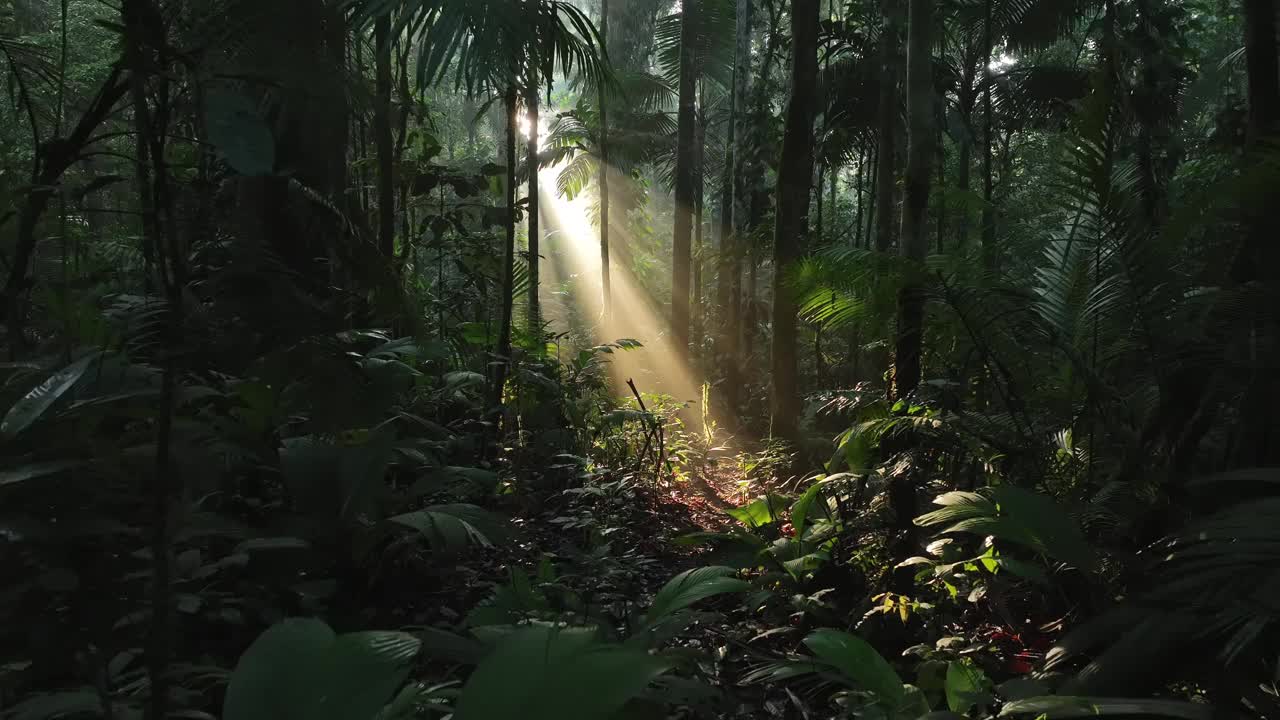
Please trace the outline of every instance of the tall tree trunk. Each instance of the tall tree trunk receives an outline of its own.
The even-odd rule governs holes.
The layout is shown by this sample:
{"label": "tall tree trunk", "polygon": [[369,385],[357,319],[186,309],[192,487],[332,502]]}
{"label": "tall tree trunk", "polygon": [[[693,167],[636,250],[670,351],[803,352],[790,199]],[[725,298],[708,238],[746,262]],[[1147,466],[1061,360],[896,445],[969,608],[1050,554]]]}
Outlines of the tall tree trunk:
{"label": "tall tree trunk", "polygon": [[858,248],[863,231],[864,209],[864,176],[867,159],[867,154],[865,146],[859,148],[858,164],[855,173],[855,196],[856,202],[853,240],[852,245]]}
{"label": "tall tree trunk", "polygon": [[1280,132],[1280,68],[1277,57],[1277,0],[1244,0],[1249,99],[1248,132],[1250,145],[1256,145],[1261,139]]}
{"label": "tall tree trunk", "polygon": [[[934,89],[932,79],[932,20],[934,0],[910,0],[909,40],[907,82],[909,145],[906,173],[906,187],[902,220],[901,256],[914,263],[923,263],[927,255],[929,238],[928,212],[932,172],[936,150],[936,130],[934,118]],[[893,379],[893,397],[902,398],[913,392],[920,382],[925,289],[913,281],[902,288],[899,298],[898,326]]]}
{"label": "tall tree trunk", "polygon": [[867,178],[868,187],[866,233],[863,244],[864,248],[871,249],[873,245],[873,234],[875,228],[880,195],[879,188],[880,146],[878,142],[869,154],[870,160],[870,172]]}
{"label": "tall tree trunk", "polygon": [[731,161],[726,168],[726,193],[730,201],[723,214],[730,224],[725,231],[730,240],[726,244],[728,267],[727,297],[725,305],[726,321],[723,330],[724,355],[726,372],[725,401],[730,419],[735,417],[739,406],[742,381],[740,376],[743,317],[742,270],[750,219],[750,201],[751,187],[747,175],[750,135],[749,129],[750,117],[747,111],[754,10],[753,0],[737,0],[734,68],[729,135]]}
{"label": "tall tree trunk", "polygon": [[[704,188],[700,178],[696,189],[691,276],[691,341],[695,349],[701,346],[704,332],[703,291],[704,221]],[[701,149],[701,141],[697,144]]]}
{"label": "tall tree trunk", "polygon": [[[526,151],[526,162],[529,174],[528,185],[528,215],[527,220],[528,242],[528,269],[529,277],[528,300],[528,330],[535,337],[541,332],[541,318],[539,294],[540,282],[540,204],[538,166],[540,78],[536,54],[530,53],[525,98],[527,119],[530,128]],[[531,12],[536,13],[536,0],[530,0]]]}
{"label": "tall tree trunk", "polygon": [[491,410],[500,410],[511,353],[512,318],[514,302],[514,273],[516,234],[516,175],[517,93],[516,85],[513,81],[505,93],[506,130],[505,153],[506,159],[505,188],[507,217],[506,222],[506,233],[503,253],[501,313],[493,367],[493,380],[490,390],[489,404]]}
{"label": "tall tree trunk", "polygon": [[993,107],[992,103],[993,77],[992,65],[993,31],[993,0],[985,0],[984,36],[983,95],[983,124],[984,128],[983,141],[983,201],[981,218],[983,245],[982,249],[983,265],[986,270],[993,270],[997,267],[999,260],[996,244],[996,232],[993,199],[994,182],[993,177]]}
{"label": "tall tree trunk", "polygon": [[899,80],[901,59],[901,0],[884,0],[884,24],[881,40],[881,85],[879,103],[879,154],[877,174],[877,197],[875,246],[878,251],[886,252],[893,246],[895,229],[896,169],[897,128],[899,121]]}
{"label": "tall tree trunk", "polygon": [[947,230],[948,206],[946,195],[946,147],[942,130],[940,126],[937,132],[938,188],[938,194],[936,199],[937,217],[935,222],[936,228],[936,251],[941,254],[944,250],[945,234]]}
{"label": "tall tree trunk", "polygon": [[817,44],[819,20],[819,0],[791,0],[791,17],[793,51],[790,99],[787,108],[782,151],[779,167],[775,220],[774,263],[773,343],[771,357],[773,427],[776,435],[795,440],[800,409],[797,360],[797,303],[787,283],[788,273],[804,251],[813,169],[813,128],[815,117],[815,92],[817,73]]}
{"label": "tall tree trunk", "polygon": [[[612,303],[610,257],[610,238],[609,227],[610,219],[609,160],[609,129],[607,109],[606,87],[603,80],[597,89],[599,105],[600,132],[598,177],[599,197],[599,220],[602,296],[602,319],[607,324],[611,318],[611,307]],[[602,42],[607,44],[609,28],[609,0],[601,0],[601,26],[600,35]]]}
{"label": "tall tree trunk", "polygon": [[[1260,163],[1266,151],[1262,141],[1275,138],[1280,131],[1280,52],[1277,42],[1277,5],[1275,0],[1245,0],[1245,26],[1249,100],[1248,125],[1248,163]],[[1280,391],[1280,385],[1270,368],[1274,368],[1276,357],[1274,346],[1280,336],[1280,324],[1272,312],[1261,311],[1253,318],[1250,344],[1256,347],[1252,373],[1241,412],[1240,429],[1233,460],[1235,466],[1271,466],[1280,460],[1280,441],[1276,437],[1280,423],[1274,419],[1274,410]],[[1277,293],[1276,271],[1280,268],[1280,250],[1277,246],[1278,225],[1274,209],[1266,201],[1248,200],[1243,209],[1247,227],[1245,240],[1233,263],[1232,280],[1236,284],[1256,283],[1265,288],[1270,307],[1275,308]],[[1258,342],[1255,338],[1269,338],[1270,342]]]}
{"label": "tall tree trunk", "polygon": [[690,335],[690,300],[691,246],[696,196],[695,184],[696,164],[695,149],[696,101],[698,74],[696,63],[696,14],[698,10],[698,0],[685,0],[682,5],[680,71],[678,111],[677,150],[674,193],[675,207],[672,261],[671,329],[675,348],[682,356],[686,354]]}
{"label": "tall tree trunk", "polygon": [[378,195],[378,245],[384,256],[391,259],[394,255],[395,214],[394,183],[394,156],[391,111],[392,85],[392,69],[391,16],[383,13],[375,22],[375,76],[374,137],[378,161],[377,191]]}
{"label": "tall tree trunk", "polygon": [[694,224],[692,260],[692,305],[691,309],[692,343],[695,349],[701,346],[703,339],[705,316],[703,301],[704,212],[705,194],[705,137],[706,131],[705,96],[705,84],[699,80],[698,110],[695,115],[696,119],[694,150],[695,158]]}

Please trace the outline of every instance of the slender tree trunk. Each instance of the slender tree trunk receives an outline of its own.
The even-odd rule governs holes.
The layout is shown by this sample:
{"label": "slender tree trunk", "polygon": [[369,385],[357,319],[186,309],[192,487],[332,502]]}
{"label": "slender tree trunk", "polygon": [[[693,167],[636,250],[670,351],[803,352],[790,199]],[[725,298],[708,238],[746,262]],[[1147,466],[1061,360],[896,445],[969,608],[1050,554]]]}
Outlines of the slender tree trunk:
{"label": "slender tree trunk", "polygon": [[377,192],[378,196],[378,246],[386,258],[394,258],[395,217],[393,140],[391,113],[392,83],[392,69],[391,16],[383,13],[375,22],[375,75],[374,138],[378,160]]}
{"label": "slender tree trunk", "polygon": [[715,300],[716,316],[720,325],[715,337],[717,361],[723,363],[729,346],[727,336],[732,333],[729,328],[732,316],[730,306],[734,260],[731,248],[733,229],[734,165],[735,123],[732,119],[736,105],[736,97],[730,92],[730,121],[727,125],[724,152],[724,164],[719,202],[719,215],[716,238],[717,251]]}
{"label": "slender tree trunk", "polygon": [[866,233],[863,244],[864,248],[869,249],[873,248],[873,236],[876,223],[880,197],[879,188],[880,146],[878,142],[870,154],[870,173],[867,178],[868,189]]}
{"label": "slender tree trunk", "polygon": [[1277,9],[1276,0],[1244,0],[1249,99],[1248,132],[1250,145],[1255,145],[1262,139],[1280,132],[1280,68],[1277,57]]}
{"label": "slender tree trunk", "polygon": [[[598,179],[599,195],[599,222],[602,294],[602,318],[607,325],[611,317],[612,294],[611,289],[610,248],[610,229],[609,150],[609,140],[608,107],[605,84],[602,82],[597,90],[599,103],[600,127]],[[601,0],[601,26],[600,35],[603,43],[607,43],[609,28],[609,0]]]}
{"label": "slender tree trunk", "polygon": [[791,0],[791,23],[793,35],[793,54],[790,99],[788,103],[779,171],[775,219],[774,264],[773,343],[771,356],[773,429],[778,436],[795,440],[797,435],[800,406],[797,359],[797,305],[791,289],[787,285],[788,273],[804,252],[810,191],[813,175],[813,129],[815,117],[815,92],[817,73],[817,44],[819,20],[819,0]]}
{"label": "slender tree trunk", "polygon": [[826,168],[819,165],[816,180],[816,185],[814,191],[815,210],[813,228],[813,236],[818,244],[822,244],[825,232],[824,229],[824,197],[826,186]]}
{"label": "slender tree trunk", "polygon": [[505,92],[506,130],[505,152],[507,164],[505,178],[506,205],[508,216],[506,220],[506,234],[503,253],[502,301],[499,330],[493,367],[493,382],[490,389],[489,405],[492,410],[500,410],[511,353],[512,317],[513,311],[515,250],[516,240],[516,177],[517,91],[514,81]]}
{"label": "slender tree trunk", "polygon": [[[408,143],[409,132],[409,122],[414,105],[409,76],[409,56],[412,51],[413,45],[404,34],[397,38],[397,88],[401,105],[395,155],[397,166],[403,162]],[[403,268],[413,258],[414,240],[414,220],[409,201],[410,183],[404,181],[403,177],[396,177],[396,185],[398,190],[401,215],[401,225],[402,247],[397,267]]]}
{"label": "slender tree trunk", "polygon": [[722,215],[728,222],[725,232],[730,239],[724,247],[728,261],[727,299],[725,304],[727,320],[723,329],[724,356],[726,373],[725,402],[731,418],[735,418],[740,403],[742,380],[740,376],[743,317],[742,276],[743,257],[749,231],[751,187],[747,175],[750,135],[750,117],[747,112],[754,9],[753,0],[737,0],[734,68],[729,135],[731,161],[726,168],[726,192],[729,202]]}
{"label": "slender tree trunk", "polygon": [[[936,130],[934,118],[934,89],[932,79],[932,20],[934,0],[910,0],[910,20],[907,83],[909,142],[902,230],[901,256],[914,263],[924,263],[928,248],[930,183],[936,150]],[[900,290],[897,341],[895,354],[893,398],[903,398],[913,392],[920,382],[925,295],[924,288],[911,282]]]}
{"label": "slender tree trunk", "polygon": [[677,353],[686,354],[690,336],[690,295],[692,234],[696,199],[695,178],[697,160],[695,156],[696,97],[699,72],[696,63],[696,14],[699,10],[697,0],[686,0],[682,5],[680,70],[675,188],[675,211],[673,236],[671,322],[673,340]]}
{"label": "slender tree trunk", "polygon": [[706,130],[705,99],[705,84],[699,80],[698,110],[695,115],[696,119],[694,150],[695,157],[694,230],[692,261],[692,305],[691,309],[692,345],[696,349],[701,346],[703,339],[705,314],[703,304],[704,209],[705,195],[705,134]]}
{"label": "slender tree trunk", "polygon": [[704,223],[704,186],[699,180],[695,199],[694,232],[692,258],[691,340],[695,350],[701,346],[704,332],[703,287]]}
{"label": "slender tree trunk", "polygon": [[937,211],[936,226],[936,251],[940,253],[944,252],[945,234],[947,230],[948,206],[946,195],[946,147],[942,131],[940,127],[937,134],[938,190],[936,202]]}
{"label": "slender tree trunk", "polygon": [[876,245],[877,251],[886,252],[893,247],[895,230],[896,170],[897,127],[900,120],[899,107],[899,81],[901,58],[901,33],[902,0],[885,0],[884,11],[884,24],[881,41],[881,83],[879,115],[879,154],[877,174]]}
{"label": "slender tree trunk", "polygon": [[970,208],[969,193],[971,186],[972,142],[966,137],[959,144],[957,176],[957,186],[961,195],[964,199],[958,220],[957,235],[957,247],[963,248],[967,245],[969,233]]}
{"label": "slender tree trunk", "polygon": [[994,0],[985,0],[984,32],[983,97],[983,183],[983,200],[981,220],[983,244],[982,253],[984,269],[993,270],[998,266],[999,260],[996,244],[996,232],[993,199],[993,112],[992,99],[993,73],[992,69],[993,27],[992,5]]}
{"label": "slender tree trunk", "polygon": [[[1275,0],[1245,0],[1245,27],[1249,98],[1247,163],[1262,163],[1265,152],[1264,141],[1275,138],[1280,131],[1280,50],[1277,43],[1277,6]],[[1277,351],[1254,339],[1249,342],[1262,348],[1251,362],[1254,366],[1241,412],[1240,429],[1233,460],[1234,466],[1270,466],[1280,462],[1280,441],[1276,437],[1279,424],[1274,418],[1274,410],[1280,391],[1280,383],[1271,370],[1275,365]],[[1245,240],[1233,263],[1232,279],[1236,284],[1256,283],[1265,288],[1274,308],[1278,284],[1274,275],[1280,267],[1280,250],[1277,246],[1278,225],[1273,207],[1265,201],[1246,201],[1243,215],[1247,226]],[[1280,336],[1280,324],[1272,312],[1257,313],[1250,329],[1253,338],[1275,338]]]}
{"label": "slender tree trunk", "polygon": [[[538,162],[539,124],[539,102],[540,80],[537,57],[532,52],[528,64],[525,99],[527,119],[530,127],[526,150],[526,162],[529,174],[528,185],[529,198],[527,223],[528,239],[528,267],[529,277],[528,300],[528,329],[531,335],[537,336],[542,330],[539,293],[540,285],[540,208]],[[536,17],[536,0],[530,0],[531,13]]]}
{"label": "slender tree trunk", "polygon": [[858,164],[855,173],[855,196],[856,202],[853,240],[852,245],[855,247],[859,246],[863,231],[864,211],[865,200],[864,195],[864,180],[865,166],[867,162],[867,154],[865,146],[859,148]]}

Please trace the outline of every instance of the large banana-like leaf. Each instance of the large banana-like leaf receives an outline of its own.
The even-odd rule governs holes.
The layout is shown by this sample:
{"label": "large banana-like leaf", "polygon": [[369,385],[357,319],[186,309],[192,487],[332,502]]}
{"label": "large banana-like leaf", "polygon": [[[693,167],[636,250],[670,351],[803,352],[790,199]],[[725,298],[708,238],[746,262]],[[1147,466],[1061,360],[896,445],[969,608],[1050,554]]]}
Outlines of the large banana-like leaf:
{"label": "large banana-like leaf", "polygon": [[89,369],[103,357],[102,353],[96,352],[85,356],[50,377],[27,393],[12,406],[0,422],[0,434],[9,437],[16,436],[41,419],[48,410],[63,396],[74,387]]}
{"label": "large banana-like leaf", "polygon": [[868,643],[855,635],[831,629],[818,629],[805,638],[804,643],[822,660],[832,665],[857,687],[871,691],[879,699],[895,709],[902,705],[907,695],[901,679],[885,659]]}
{"label": "large banana-like leaf", "polygon": [[224,720],[374,720],[406,678],[412,661],[420,648],[420,641],[410,635],[393,632],[363,632],[338,636],[322,621],[310,619],[289,619],[269,628],[250,647],[240,659],[227,690],[223,711]]}
{"label": "large banana-like leaf", "polygon": [[1048,496],[1018,487],[1004,485],[986,488],[976,494],[958,491],[944,494],[935,500],[936,504],[944,505],[942,509],[920,516],[914,521],[921,526],[947,525],[941,532],[959,532],[993,536],[999,539],[1020,544],[1048,557],[1065,562],[1085,571],[1092,571],[1097,565],[1096,554],[1068,513]]}
{"label": "large banana-like leaf", "polygon": [[444,551],[456,551],[473,544],[488,546],[506,537],[507,531],[505,522],[497,516],[474,505],[464,504],[443,504],[391,517],[390,522],[417,530],[425,537],[432,547]]}
{"label": "large banana-like leaf", "polygon": [[467,680],[454,715],[455,720],[506,720],[511,717],[529,720],[603,720],[610,719],[672,665],[669,660],[643,651],[600,642],[592,629],[534,625],[522,629],[504,640]]}
{"label": "large banana-like leaf", "polygon": [[665,584],[655,596],[645,617],[645,624],[649,627],[662,619],[699,601],[719,594],[743,592],[751,588],[750,583],[732,576],[737,572],[734,568],[722,566],[712,566],[693,569],[680,573]]}
{"label": "large banana-like leaf", "polygon": [[1066,720],[1085,717],[1146,717],[1175,718],[1181,720],[1209,720],[1216,715],[1213,706],[1205,704],[1168,700],[1141,698],[1105,698],[1070,696],[1043,696],[1005,703],[997,718],[1046,718],[1050,720]]}

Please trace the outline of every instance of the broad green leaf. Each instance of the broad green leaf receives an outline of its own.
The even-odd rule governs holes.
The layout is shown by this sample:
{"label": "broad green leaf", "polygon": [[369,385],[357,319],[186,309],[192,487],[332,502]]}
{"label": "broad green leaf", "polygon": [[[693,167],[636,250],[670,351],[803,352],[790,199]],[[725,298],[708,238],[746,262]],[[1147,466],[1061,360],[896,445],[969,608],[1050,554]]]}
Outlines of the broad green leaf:
{"label": "broad green leaf", "polygon": [[30,391],[13,405],[0,423],[0,434],[9,437],[16,436],[36,422],[53,406],[56,401],[73,388],[94,363],[102,357],[102,353],[92,353],[61,370]]}
{"label": "broad green leaf", "polygon": [[520,630],[503,641],[468,679],[454,714],[455,720],[505,720],[512,717],[527,720],[605,720],[612,717],[630,700],[638,696],[655,679],[670,667],[670,661],[643,651],[600,643],[591,629],[535,625]]}
{"label": "broad green leaf", "polygon": [[736,573],[735,569],[723,566],[711,566],[692,569],[681,573],[673,578],[657,592],[646,616],[646,625],[651,625],[666,617],[699,601],[720,594],[747,591],[750,587],[750,583],[730,576]]}
{"label": "broad green leaf", "polygon": [[1008,702],[1002,708],[998,717],[1003,718],[1019,717],[1046,718],[1053,720],[1089,717],[1121,716],[1130,717],[1139,716],[1173,718],[1180,720],[1211,720],[1216,714],[1212,705],[1179,701],[1138,698],[1133,699],[1101,697],[1059,696],[1043,696]]}
{"label": "broad green leaf", "polygon": [[346,634],[336,638],[325,654],[319,675],[315,678],[313,687],[319,697],[311,703],[311,711],[298,720],[373,720],[405,681],[421,642],[413,636],[397,632],[374,631]]}
{"label": "broad green leaf", "polygon": [[37,478],[50,476],[78,466],[82,463],[75,461],[51,461],[49,462],[32,463],[10,470],[0,472],[0,486],[16,484]]}
{"label": "broad green leaf", "polygon": [[971,708],[989,703],[991,699],[991,681],[983,672],[971,663],[964,661],[953,661],[948,665],[945,683],[945,693],[949,709],[956,713],[967,714]]}
{"label": "broad green leaf", "polygon": [[245,176],[263,176],[272,174],[275,164],[275,141],[271,130],[253,102],[244,95],[229,88],[217,87],[210,89],[205,98],[205,118],[209,140],[225,158],[228,164],[238,173]]}
{"label": "broad green leaf", "polygon": [[804,532],[808,526],[809,516],[814,508],[815,504],[821,501],[821,494],[824,481],[816,481],[796,500],[791,509],[791,523],[797,538],[804,538]]}
{"label": "broad green leaf", "polygon": [[1085,538],[1079,527],[1062,506],[1046,495],[1021,488],[1006,485],[991,488],[991,496],[1000,509],[1001,516],[1006,517],[1026,528],[1040,550],[1050,557],[1067,563],[1081,570],[1092,571],[1097,567],[1097,557],[1095,551]]}
{"label": "broad green leaf", "polygon": [[901,679],[885,659],[869,644],[855,635],[831,629],[818,629],[805,638],[804,642],[818,657],[834,666],[857,687],[870,691],[893,708],[901,707],[905,697],[905,691]]}
{"label": "broad green leaf", "polygon": [[323,622],[312,619],[288,619],[269,628],[258,637],[240,659],[232,675],[224,700],[223,720],[301,720],[303,710],[323,662],[323,657],[335,640],[334,632]]}
{"label": "broad green leaf", "polygon": [[[1024,546],[1038,553],[1086,571],[1093,571],[1097,565],[1097,555],[1068,513],[1051,498],[1043,494],[1012,486],[998,486],[984,489],[981,493],[953,492],[942,495],[934,502],[944,507],[918,517],[914,521],[918,526],[948,525],[939,532],[946,533],[960,532],[979,535],[987,535]],[[1033,580],[1034,573],[1020,573]],[[1014,567],[1008,567],[1011,572],[1018,572]]]}
{"label": "broad green leaf", "polygon": [[768,548],[768,543],[756,535],[740,530],[729,533],[697,532],[679,536],[673,540],[678,545],[692,546],[697,545],[709,545],[713,548],[707,558],[709,562],[741,569],[755,567],[761,563],[761,553]]}
{"label": "broad green leaf", "polygon": [[759,527],[782,520],[789,504],[788,500],[781,495],[771,494],[756,500],[744,507],[724,510],[727,514],[751,528]]}
{"label": "broad green leaf", "polygon": [[101,716],[103,711],[99,692],[87,688],[82,690],[53,693],[33,696],[6,709],[2,716],[9,720],[49,720],[74,715],[79,716],[84,715]]}
{"label": "broad green leaf", "polygon": [[420,531],[433,548],[444,551],[455,551],[473,544],[489,546],[506,538],[507,530],[503,520],[477,506],[461,503],[436,505],[420,510],[391,517],[388,521]]}
{"label": "broad green leaf", "polygon": [[374,720],[404,681],[420,646],[419,639],[399,632],[362,632],[338,636],[323,622],[310,619],[289,619],[269,628],[247,650],[233,673],[224,704],[223,720]]}
{"label": "broad green leaf", "polygon": [[997,511],[995,504],[978,493],[959,491],[953,491],[940,496],[934,500],[934,504],[943,506],[939,509],[919,516],[913,522],[918,526],[925,527],[979,517],[990,517],[995,515]]}

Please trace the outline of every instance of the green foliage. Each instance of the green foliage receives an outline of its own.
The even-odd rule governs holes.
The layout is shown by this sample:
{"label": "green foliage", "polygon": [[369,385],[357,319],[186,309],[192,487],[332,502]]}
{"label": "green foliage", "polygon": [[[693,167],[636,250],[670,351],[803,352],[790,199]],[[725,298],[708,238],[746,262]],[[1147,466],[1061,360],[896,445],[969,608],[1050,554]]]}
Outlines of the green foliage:
{"label": "green foliage", "polygon": [[894,670],[876,650],[857,636],[833,630],[818,630],[806,637],[804,642],[818,658],[830,664],[857,686],[870,691],[880,700],[886,703],[892,712],[898,710],[908,698],[903,683]]}
{"label": "green foliage", "polygon": [[586,628],[562,628],[539,624],[520,629],[500,643],[471,676],[464,687],[454,714],[459,720],[497,720],[516,716],[547,720],[570,717],[594,720],[614,717],[627,703],[641,694],[652,681],[671,667],[670,661],[636,650],[600,642],[593,630]]}
{"label": "green foliage", "polygon": [[1093,550],[1069,515],[1049,497],[1014,486],[1002,485],[984,489],[980,493],[954,492],[939,496],[934,502],[944,507],[914,519],[916,524],[925,527],[945,525],[939,532],[987,535],[1026,547],[1044,556],[1067,563],[1084,571],[1094,571],[1098,561]]}
{"label": "green foliage", "polygon": [[419,651],[420,640],[403,633],[367,632],[336,635],[320,620],[289,619],[265,631],[244,654],[231,677],[222,714],[229,720],[262,720],[266,718],[313,718],[374,719],[382,716],[384,708],[408,676],[410,664]]}
{"label": "green foliage", "polygon": [[651,626],[703,599],[727,593],[740,593],[750,588],[750,584],[742,580],[731,577],[735,572],[734,568],[713,566],[689,570],[678,575],[661,588],[655,596],[645,620],[646,625]]}

